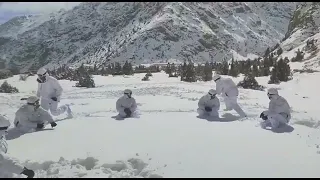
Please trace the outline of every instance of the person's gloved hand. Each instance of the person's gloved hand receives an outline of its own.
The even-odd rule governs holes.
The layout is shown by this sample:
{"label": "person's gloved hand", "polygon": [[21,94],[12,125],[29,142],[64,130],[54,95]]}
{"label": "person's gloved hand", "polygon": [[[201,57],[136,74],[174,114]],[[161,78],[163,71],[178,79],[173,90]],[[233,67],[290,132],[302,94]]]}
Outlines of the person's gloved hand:
{"label": "person's gloved hand", "polygon": [[126,113],[127,117],[130,117],[132,113],[130,109],[129,108],[125,108],[124,111]]}
{"label": "person's gloved hand", "polygon": [[38,77],[37,80],[38,83],[42,83],[42,82]]}
{"label": "person's gloved hand", "polygon": [[210,112],[212,111],[212,108],[210,107],[205,107],[205,111]]}
{"label": "person's gloved hand", "polygon": [[57,97],[53,97],[51,98],[53,101],[57,101]]}
{"label": "person's gloved hand", "polygon": [[54,122],[50,123],[50,124],[52,128],[58,125]]}
{"label": "person's gloved hand", "polygon": [[38,123],[37,126],[38,129],[40,129],[44,128],[44,123]]}
{"label": "person's gloved hand", "polygon": [[27,169],[25,166],[23,170],[21,173],[22,174],[26,175],[28,179],[29,178],[33,178],[35,174],[33,170]]}
{"label": "person's gloved hand", "polygon": [[264,120],[267,120],[268,117],[265,115],[264,115],[263,111],[260,115],[260,118]]}

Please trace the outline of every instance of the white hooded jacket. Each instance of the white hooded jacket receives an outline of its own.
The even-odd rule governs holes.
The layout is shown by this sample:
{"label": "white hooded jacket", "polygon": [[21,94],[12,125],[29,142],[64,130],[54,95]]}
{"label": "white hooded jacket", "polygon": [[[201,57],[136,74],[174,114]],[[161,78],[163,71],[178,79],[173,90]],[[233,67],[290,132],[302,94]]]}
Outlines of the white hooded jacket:
{"label": "white hooded jacket", "polygon": [[63,91],[63,90],[58,80],[55,78],[46,74],[46,81],[43,83],[38,83],[37,97],[45,99],[51,100],[52,97],[56,97],[59,102]]}
{"label": "white hooded jacket", "polygon": [[217,94],[221,94],[222,93],[224,95],[231,97],[238,96],[239,93],[238,88],[231,78],[223,78],[221,77],[220,79],[216,81],[216,88]]}
{"label": "white hooded jacket", "polygon": [[[26,104],[27,105],[24,105],[16,112],[14,121],[14,125],[18,127],[23,128],[31,128],[29,129],[35,128],[37,127],[37,123],[43,123],[47,122],[50,123],[54,122],[52,117],[49,112],[48,112],[41,107],[40,107],[36,109],[35,108],[34,106]],[[18,126],[17,125],[18,122]]]}
{"label": "white hooded jacket", "polygon": [[[12,173],[19,174],[23,171],[24,168],[25,167],[20,164],[13,158],[12,158],[6,154],[8,149],[8,144],[6,143],[5,134],[6,133],[4,130],[0,130],[0,178],[8,178],[13,177]],[[0,115],[0,125],[2,128],[2,124],[6,124],[10,126],[10,122],[4,117]]]}
{"label": "white hooded jacket", "polygon": [[[272,114],[280,114],[284,115],[286,119],[290,119],[291,117],[291,113],[290,111],[291,109],[286,99],[281,96],[277,95],[273,95],[269,103],[269,107],[268,111],[264,113],[265,115]],[[287,117],[285,116],[288,115]]]}
{"label": "white hooded jacket", "polygon": [[128,99],[127,95],[125,95],[121,97],[117,100],[116,104],[116,108],[118,112],[123,112],[125,108],[129,108],[131,111],[132,112],[136,111],[137,107],[137,105],[135,99],[133,97],[129,98]]}
{"label": "white hooded jacket", "polygon": [[211,107],[212,109],[213,110],[218,111],[220,108],[220,102],[218,98],[216,97],[212,99],[211,100],[211,96],[207,94],[207,95],[202,96],[199,100],[198,105],[199,109],[205,110],[205,107]]}

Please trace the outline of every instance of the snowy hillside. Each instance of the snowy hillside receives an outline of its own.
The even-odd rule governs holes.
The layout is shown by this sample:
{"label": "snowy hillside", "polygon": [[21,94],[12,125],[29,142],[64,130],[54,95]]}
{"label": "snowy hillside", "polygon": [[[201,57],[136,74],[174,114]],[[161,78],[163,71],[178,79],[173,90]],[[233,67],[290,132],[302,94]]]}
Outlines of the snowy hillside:
{"label": "snowy hillside", "polygon": [[[294,13],[289,25],[284,41],[279,45],[283,50],[283,54],[279,57],[286,57],[286,56],[290,59],[295,56],[297,56],[295,52],[299,50],[304,52],[304,61],[301,63],[292,63],[293,67],[299,69],[305,68],[310,69],[316,69],[320,70],[320,55],[319,51],[320,39],[320,32],[319,34],[320,26],[320,3],[316,2],[306,2],[300,4],[297,9]],[[308,47],[308,43],[312,40],[314,40],[314,48]]]}
{"label": "snowy hillside", "polygon": [[[320,152],[318,106],[316,106],[320,100],[318,90],[320,86],[316,82],[320,77],[320,73],[308,74],[294,74],[294,80],[278,85],[267,85],[268,77],[257,77],[258,83],[269,87],[278,87],[280,95],[286,97],[292,108],[292,118],[290,126],[286,131],[277,133],[262,129],[258,126],[259,122],[258,115],[269,106],[266,92],[240,89],[239,103],[248,114],[249,118],[239,120],[235,112],[223,112],[224,106],[223,100],[219,97],[222,105],[220,112],[221,120],[212,122],[197,118],[196,110],[198,99],[210,89],[215,86],[215,82],[206,82],[188,83],[179,81],[179,78],[168,78],[166,74],[160,73],[155,73],[150,81],[141,81],[143,74],[138,74],[126,78],[120,77],[108,77],[94,76],[97,88],[87,89],[72,87],[76,83],[65,80],[60,81],[64,89],[64,94],[61,103],[73,103],[74,119],[65,119],[65,116],[55,117],[58,125],[54,130],[49,130],[17,136],[10,130],[8,136],[9,154],[22,162],[30,160],[24,164],[29,168],[36,169],[36,177],[191,177],[320,177]],[[16,110],[23,103],[20,98],[33,94],[37,86],[35,77],[31,77],[25,82],[18,81],[18,76],[14,76],[7,81],[21,90],[19,94],[0,94],[0,113],[5,114],[12,121]],[[140,117],[119,121],[114,119],[116,99],[120,96],[125,88],[131,88],[139,105]],[[234,78],[236,83],[244,77]]]}
{"label": "snowy hillside", "polygon": [[0,25],[0,58],[7,62],[13,62],[25,70],[29,68],[38,67],[48,64],[53,65],[69,63],[74,64],[87,61],[103,63],[128,60],[136,64],[158,62],[165,62],[169,59],[175,59],[179,61],[190,60],[198,62],[211,61],[220,61],[224,59],[229,59],[233,56],[240,60],[255,57],[265,51],[266,48],[274,45],[282,39],[287,31],[289,21],[295,8],[295,2],[278,2],[274,3],[268,2],[206,2],[202,3],[196,2],[160,2],[156,3],[138,2],[110,2],[106,3],[83,3],[68,11],[63,11],[40,17],[17,18]]}

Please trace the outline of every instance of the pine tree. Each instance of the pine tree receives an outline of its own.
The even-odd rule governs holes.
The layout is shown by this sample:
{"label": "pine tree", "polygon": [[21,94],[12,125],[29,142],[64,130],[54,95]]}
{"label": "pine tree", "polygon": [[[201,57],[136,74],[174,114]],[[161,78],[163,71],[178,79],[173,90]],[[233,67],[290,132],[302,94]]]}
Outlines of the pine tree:
{"label": "pine tree", "polygon": [[195,68],[193,63],[189,62],[189,63],[186,68],[185,77],[185,81],[188,82],[195,82],[196,80],[196,75]]}
{"label": "pine tree", "polygon": [[89,74],[87,71],[86,73],[81,76],[79,80],[80,81],[76,83],[76,87],[81,87],[94,88],[95,86],[94,80],[93,79]]}
{"label": "pine tree", "polygon": [[19,93],[19,90],[15,87],[11,86],[7,81],[4,81],[0,87],[0,93]]}
{"label": "pine tree", "polygon": [[264,57],[266,57],[270,54],[270,50],[269,47],[268,47],[265,52]]}
{"label": "pine tree", "polygon": [[259,75],[259,71],[258,67],[256,63],[253,63],[252,68],[252,74],[254,77],[258,77]]}
{"label": "pine tree", "polygon": [[85,68],[83,64],[76,70],[76,75],[75,73],[76,79],[79,81],[76,83],[76,87],[84,87],[91,88],[95,87],[95,84],[93,79],[91,75],[90,74],[90,70],[88,70]]}
{"label": "pine tree", "polygon": [[247,74],[251,73],[251,69],[252,61],[249,59],[247,59],[244,63],[243,70],[243,74],[247,75]]}
{"label": "pine tree", "polygon": [[302,51],[301,52],[299,48],[298,51],[294,52],[296,53],[296,57],[292,58],[292,62],[301,62],[303,60],[304,56],[303,52]]}
{"label": "pine tree", "polygon": [[123,74],[121,64],[117,62],[114,64],[114,70],[113,75],[122,75]]}
{"label": "pine tree", "polygon": [[177,69],[176,68],[175,64],[173,62],[170,67],[171,69],[171,73],[176,74]]}
{"label": "pine tree", "polygon": [[113,66],[110,64],[109,63],[106,69],[106,74],[113,74],[114,72]]}
{"label": "pine tree", "polygon": [[277,55],[281,55],[283,52],[283,50],[280,46],[279,49],[277,51]]}
{"label": "pine tree", "polygon": [[79,73],[82,74],[86,73],[86,70],[83,63],[82,63],[80,67],[78,69]]}
{"label": "pine tree", "polygon": [[238,69],[237,67],[239,73],[244,74],[245,68],[244,69],[245,65],[245,61],[237,61],[238,65],[237,64]]}
{"label": "pine tree", "polygon": [[217,69],[217,62],[210,62],[210,65],[213,71],[216,71]]}
{"label": "pine tree", "polygon": [[285,82],[289,80],[289,77],[291,72],[289,64],[288,65],[289,61],[287,57],[284,59],[280,58],[280,59],[277,63],[277,65],[278,69],[279,69],[277,73],[278,73],[278,77],[279,81],[283,81]]}
{"label": "pine tree", "polygon": [[132,66],[131,62],[129,62],[128,65],[128,70],[130,75],[134,74],[133,64]]}
{"label": "pine tree", "polygon": [[204,81],[211,81],[212,79],[212,73],[213,75],[212,70],[212,66],[208,63],[210,62],[206,62],[203,70],[202,79]]}
{"label": "pine tree", "polygon": [[237,86],[243,87],[245,89],[263,90],[264,88],[263,86],[259,85],[257,81],[252,73],[250,73],[246,75],[245,76],[243,80],[239,82]]}
{"label": "pine tree", "polygon": [[165,71],[167,75],[168,73],[169,75],[172,74],[171,65],[168,61]]}
{"label": "pine tree", "polygon": [[218,74],[224,75],[228,75],[229,67],[229,65],[227,61],[222,61],[224,62],[220,63],[218,68],[217,69]]}
{"label": "pine tree", "polygon": [[274,66],[271,72],[270,80],[269,80],[268,84],[276,84],[280,83],[280,81],[278,77],[278,73],[279,75],[278,70],[277,63],[274,63]]}
{"label": "pine tree", "polygon": [[187,64],[185,60],[184,63],[181,67],[180,76],[181,74],[181,81],[185,81],[186,78]]}
{"label": "pine tree", "polygon": [[103,66],[101,70],[100,69],[100,73],[102,76],[106,76],[107,74],[107,72],[105,68]]}
{"label": "pine tree", "polygon": [[269,59],[266,57],[265,56],[262,63],[263,64],[261,69],[260,67],[260,72],[262,76],[269,76],[270,74],[270,70]]}
{"label": "pine tree", "polygon": [[99,75],[99,70],[98,72],[97,64],[95,63],[93,68],[91,74],[98,75]]}
{"label": "pine tree", "polygon": [[196,68],[196,76],[202,76],[202,75],[204,71],[204,66],[203,68],[202,64],[199,63]]}
{"label": "pine tree", "polygon": [[236,64],[234,60],[234,58],[232,58],[232,59],[229,72],[228,71],[228,75],[232,76],[233,77],[237,77],[239,74],[239,72],[237,68]]}
{"label": "pine tree", "polygon": [[128,75],[132,75],[133,73],[133,69],[131,63],[130,64],[127,60],[123,66],[122,70],[123,74]]}
{"label": "pine tree", "polygon": [[274,58],[272,53],[268,56],[269,62],[270,67],[274,66]]}

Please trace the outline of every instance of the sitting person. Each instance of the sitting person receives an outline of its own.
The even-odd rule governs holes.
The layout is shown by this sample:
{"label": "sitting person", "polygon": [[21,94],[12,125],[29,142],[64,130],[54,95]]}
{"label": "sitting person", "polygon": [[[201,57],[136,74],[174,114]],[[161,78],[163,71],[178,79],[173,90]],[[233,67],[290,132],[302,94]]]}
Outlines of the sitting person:
{"label": "sitting person", "polygon": [[210,89],[212,90],[209,90],[208,94],[207,94],[200,98],[199,102],[198,103],[198,107],[197,111],[200,117],[201,116],[208,116],[212,117],[219,118],[219,115],[218,111],[220,108],[220,102],[218,98],[216,96],[217,93],[216,90]]}
{"label": "sitting person", "polygon": [[137,107],[136,101],[135,100],[132,96],[132,91],[128,89],[124,90],[124,95],[117,100],[116,104],[116,108],[119,114],[119,116],[124,118],[131,117],[134,112],[136,111]]}
{"label": "sitting person", "polygon": [[268,110],[261,113],[260,117],[265,121],[261,123],[262,128],[266,128],[267,126],[271,126],[273,130],[274,129],[275,129],[282,125],[287,124],[291,118],[290,107],[286,99],[280,96],[278,93],[277,89],[273,88],[269,88],[271,89],[268,89],[268,97],[270,100],[269,104],[269,108]]}
{"label": "sitting person", "polygon": [[57,124],[54,122],[52,117],[49,112],[40,107],[39,100],[39,98],[35,96],[32,96],[27,99],[27,104],[26,104],[19,108],[15,115],[14,124],[15,127],[24,132],[28,132],[33,129],[43,129],[44,127],[47,122],[51,124],[51,127],[55,127]]}

